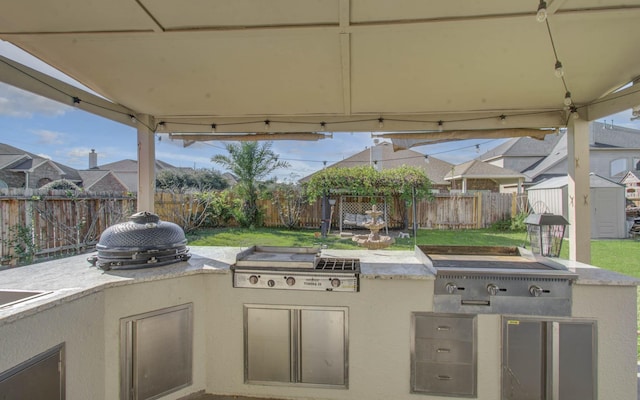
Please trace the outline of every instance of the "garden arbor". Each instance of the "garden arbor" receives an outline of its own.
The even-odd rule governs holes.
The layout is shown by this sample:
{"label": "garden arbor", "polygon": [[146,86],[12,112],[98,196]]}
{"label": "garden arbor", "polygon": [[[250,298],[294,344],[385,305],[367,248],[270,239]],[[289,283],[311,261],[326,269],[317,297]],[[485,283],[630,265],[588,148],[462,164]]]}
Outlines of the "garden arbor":
{"label": "garden arbor", "polygon": [[[355,196],[367,197],[373,200],[393,196],[397,196],[406,202],[415,205],[416,200],[426,198],[431,195],[431,184],[424,171],[418,168],[405,166],[379,171],[369,166],[362,166],[349,168],[330,168],[322,170],[312,176],[304,186],[309,200],[315,200],[322,197],[322,233],[324,237],[329,229],[331,215],[330,214],[329,193]],[[357,220],[353,223],[358,224]]]}

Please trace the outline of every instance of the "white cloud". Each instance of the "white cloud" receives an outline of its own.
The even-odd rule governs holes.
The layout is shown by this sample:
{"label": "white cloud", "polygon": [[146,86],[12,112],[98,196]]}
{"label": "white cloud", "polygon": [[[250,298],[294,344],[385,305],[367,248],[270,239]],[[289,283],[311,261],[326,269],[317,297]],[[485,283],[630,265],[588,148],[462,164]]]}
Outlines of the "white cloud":
{"label": "white cloud", "polygon": [[64,143],[64,134],[59,132],[52,131],[46,130],[36,130],[31,132],[38,138],[38,143],[46,145],[59,145]]}
{"label": "white cloud", "polygon": [[40,114],[50,116],[57,116],[62,115],[74,109],[73,108],[62,104],[3,83],[0,83],[0,115],[22,118],[31,118],[36,114]]}

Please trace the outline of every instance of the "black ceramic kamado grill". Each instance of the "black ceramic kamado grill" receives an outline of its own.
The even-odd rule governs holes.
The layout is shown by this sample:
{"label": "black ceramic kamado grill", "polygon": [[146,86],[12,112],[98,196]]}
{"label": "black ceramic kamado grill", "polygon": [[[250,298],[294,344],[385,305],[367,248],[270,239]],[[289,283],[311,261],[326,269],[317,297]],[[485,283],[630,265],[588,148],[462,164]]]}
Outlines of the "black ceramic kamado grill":
{"label": "black ceramic kamado grill", "polygon": [[129,221],[111,226],[103,232],[97,245],[97,255],[88,256],[88,261],[104,270],[119,269],[133,269],[160,266],[188,260],[190,256],[184,231],[176,224],[160,220],[157,214],[146,212],[140,212],[130,216]]}
{"label": "black ceramic kamado grill", "polygon": [[233,286],[239,288],[268,289],[297,290],[336,292],[358,292],[359,288],[360,260],[356,258],[337,258],[320,256],[320,249],[312,247],[253,246],[237,255],[235,264],[231,267],[233,271]]}

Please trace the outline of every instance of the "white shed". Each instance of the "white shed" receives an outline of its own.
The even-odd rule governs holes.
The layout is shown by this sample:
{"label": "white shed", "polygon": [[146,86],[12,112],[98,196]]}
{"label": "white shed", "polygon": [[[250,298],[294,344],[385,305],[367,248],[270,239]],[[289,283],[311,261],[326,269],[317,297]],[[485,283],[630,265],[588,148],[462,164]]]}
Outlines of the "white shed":
{"label": "white shed", "polygon": [[[590,191],[589,200],[591,207],[591,239],[608,238],[623,238],[627,237],[624,186],[592,173],[590,173]],[[527,191],[529,203],[535,213],[542,213],[546,212],[561,215],[568,219],[568,176],[562,176],[549,179],[531,187]]]}

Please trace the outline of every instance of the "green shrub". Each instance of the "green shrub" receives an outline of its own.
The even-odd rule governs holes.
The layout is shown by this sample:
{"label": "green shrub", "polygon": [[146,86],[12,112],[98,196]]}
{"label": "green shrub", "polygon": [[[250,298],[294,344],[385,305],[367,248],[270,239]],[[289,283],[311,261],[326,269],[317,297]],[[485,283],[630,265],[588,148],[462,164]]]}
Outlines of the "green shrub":
{"label": "green shrub", "polygon": [[515,216],[511,218],[498,221],[491,224],[490,229],[497,231],[526,231],[526,226],[524,222],[528,214],[524,213],[520,213]]}

